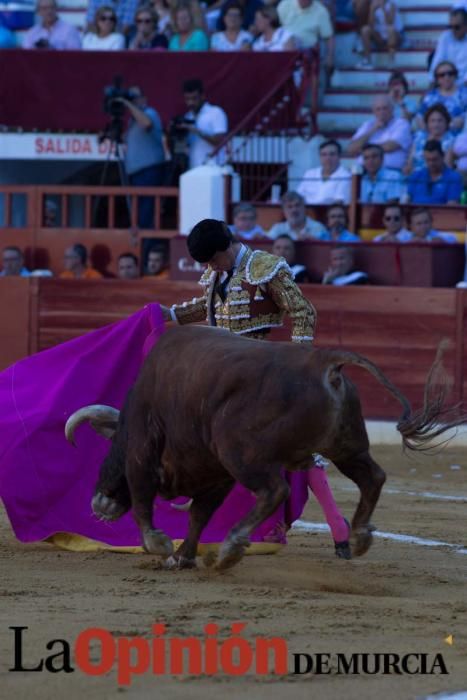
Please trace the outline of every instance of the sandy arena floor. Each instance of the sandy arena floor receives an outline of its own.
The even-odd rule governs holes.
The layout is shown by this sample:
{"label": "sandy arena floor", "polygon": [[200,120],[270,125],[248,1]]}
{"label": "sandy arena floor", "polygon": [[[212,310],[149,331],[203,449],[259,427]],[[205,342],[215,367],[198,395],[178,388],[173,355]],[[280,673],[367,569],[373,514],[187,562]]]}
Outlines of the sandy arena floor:
{"label": "sandy arena floor", "polygon": [[[367,556],[348,562],[336,560],[328,533],[293,531],[289,546],[275,556],[246,557],[235,569],[220,575],[202,567],[195,571],[169,572],[158,570],[157,561],[145,555],[120,555],[109,553],[77,554],[60,551],[46,544],[20,545],[12,536],[4,511],[0,511],[0,698],[50,700],[125,698],[251,698],[255,699],[314,698],[321,700],[404,700],[442,691],[467,690],[467,554],[457,550],[467,546],[466,514],[467,502],[467,450],[448,448],[436,457],[405,458],[397,448],[375,448],[372,453],[387,471],[389,478],[373,520],[381,533],[400,534],[442,542],[445,546],[430,546],[378,536]],[[219,638],[229,635],[231,621],[247,622],[245,638],[280,635],[286,639],[290,653],[345,652],[442,653],[450,675],[303,675],[200,678],[146,675],[135,677],[130,688],[118,688],[115,671],[104,677],[91,678],[78,670],[73,673],[8,673],[13,661],[13,636],[8,626],[29,626],[24,645],[24,664],[34,666],[48,653],[45,646],[50,639],[63,638],[72,643],[82,629],[102,626],[116,635],[149,637],[152,623],[166,622],[169,636],[202,636],[205,623],[216,622],[220,627]],[[332,468],[329,473],[337,498],[346,514],[351,515],[357,498],[353,486]],[[309,502],[302,519],[322,524],[322,516],[314,501]],[[452,646],[444,640],[450,634],[454,636]]]}

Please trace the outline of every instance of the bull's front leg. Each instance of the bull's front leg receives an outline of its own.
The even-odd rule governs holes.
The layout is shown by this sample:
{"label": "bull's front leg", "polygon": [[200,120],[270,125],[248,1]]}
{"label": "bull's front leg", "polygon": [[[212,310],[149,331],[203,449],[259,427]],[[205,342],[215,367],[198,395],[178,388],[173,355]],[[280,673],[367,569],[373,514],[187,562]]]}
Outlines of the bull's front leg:
{"label": "bull's front leg", "polygon": [[223,482],[193,498],[190,508],[189,515],[190,519],[189,526],[189,530],[186,538],[174,554],[169,557],[165,563],[165,568],[172,569],[192,568],[196,566],[196,557],[199,539],[203,530],[208,523],[213,514],[221,505],[231,490],[234,482],[230,477]]}
{"label": "bull's front leg", "polygon": [[252,510],[236,525],[230,531],[220,549],[216,565],[217,570],[224,570],[233,566],[243,557],[246,547],[250,546],[250,537],[252,532],[267,518],[273,514],[282,502],[286,500],[290,492],[289,486],[280,473],[280,467],[269,467],[259,472],[241,474],[240,483],[255,494],[257,501]]}
{"label": "bull's front leg", "polygon": [[360,499],[352,521],[352,532],[351,537],[352,545],[352,555],[359,556],[365,554],[371,545],[373,539],[371,531],[375,529],[369,522],[380,496],[381,491],[386,479],[386,475],[383,469],[373,460],[367,450],[357,455],[343,459],[334,460],[334,464],[340,471],[357,485],[360,491]]}

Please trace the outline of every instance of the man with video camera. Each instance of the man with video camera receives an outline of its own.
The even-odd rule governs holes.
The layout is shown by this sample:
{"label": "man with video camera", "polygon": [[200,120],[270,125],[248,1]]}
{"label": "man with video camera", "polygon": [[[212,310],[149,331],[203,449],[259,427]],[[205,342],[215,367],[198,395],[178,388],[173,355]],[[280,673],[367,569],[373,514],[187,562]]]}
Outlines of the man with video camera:
{"label": "man with video camera", "polygon": [[[132,186],[145,187],[153,187],[160,186],[164,183],[165,163],[165,154],[163,144],[163,130],[161,120],[156,110],[148,106],[146,97],[137,85],[128,89],[126,97],[121,96],[114,98],[114,102],[120,102],[128,109],[130,116],[129,124],[124,136],[124,140],[126,144],[125,161],[125,168],[129,182]],[[154,228],[154,199],[150,197],[139,197],[138,204],[138,227],[146,229]]]}
{"label": "man with video camera", "polygon": [[[185,114],[183,120],[178,121],[177,128],[186,130],[188,137],[189,169],[205,164],[214,148],[221,142],[228,132],[228,122],[226,114],[223,109],[207,102],[202,81],[198,79],[184,80],[183,87],[183,93],[186,106],[189,111]],[[216,161],[221,164],[226,156],[221,152],[217,154]]]}

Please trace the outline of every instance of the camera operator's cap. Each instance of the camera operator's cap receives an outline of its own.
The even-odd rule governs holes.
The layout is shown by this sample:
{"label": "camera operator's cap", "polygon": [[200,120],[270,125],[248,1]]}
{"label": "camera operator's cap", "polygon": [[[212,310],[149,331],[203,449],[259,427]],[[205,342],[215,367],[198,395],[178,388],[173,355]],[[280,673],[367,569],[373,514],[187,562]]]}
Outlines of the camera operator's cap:
{"label": "camera operator's cap", "polygon": [[188,237],[187,244],[189,252],[193,259],[201,263],[209,262],[217,252],[222,252],[226,250],[233,241],[233,235],[223,221],[212,219],[204,219],[194,226]]}

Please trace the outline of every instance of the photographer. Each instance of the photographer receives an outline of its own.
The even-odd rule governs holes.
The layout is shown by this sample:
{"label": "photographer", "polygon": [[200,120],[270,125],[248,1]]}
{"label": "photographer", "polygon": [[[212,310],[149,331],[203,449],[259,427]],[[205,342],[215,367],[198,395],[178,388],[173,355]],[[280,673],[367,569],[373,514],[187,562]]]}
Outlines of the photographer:
{"label": "photographer", "polygon": [[[163,184],[165,168],[165,155],[162,138],[163,133],[161,120],[156,110],[148,106],[146,98],[139,87],[133,87],[128,90],[128,97],[116,97],[113,101],[122,103],[128,110],[130,114],[130,120],[124,139],[126,143],[125,168],[131,185],[141,187],[155,187]],[[138,226],[145,229],[154,228],[154,199],[150,197],[138,197]]]}
{"label": "photographer", "polygon": [[[224,110],[207,102],[204,93],[203,82],[197,78],[183,82],[183,93],[186,106],[189,111],[184,115],[184,119],[178,122],[177,127],[189,133],[187,138],[189,157],[189,167],[193,168],[206,163],[215,147],[223,140],[228,131],[228,120]],[[216,156],[216,162],[222,164],[225,159],[225,154],[222,150]]]}

